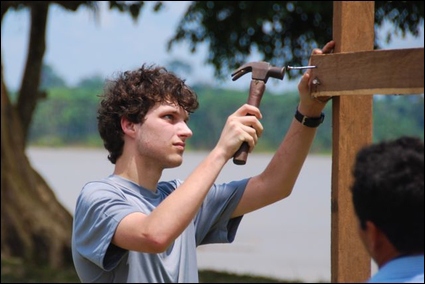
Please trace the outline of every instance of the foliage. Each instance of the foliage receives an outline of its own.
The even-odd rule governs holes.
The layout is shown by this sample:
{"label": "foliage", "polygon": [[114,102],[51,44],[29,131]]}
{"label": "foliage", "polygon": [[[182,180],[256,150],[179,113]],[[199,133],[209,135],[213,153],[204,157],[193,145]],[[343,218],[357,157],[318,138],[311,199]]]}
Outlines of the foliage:
{"label": "foliage", "polygon": [[20,260],[16,259],[12,259],[6,260],[2,258],[1,269],[1,283],[76,283],[80,282],[72,264],[64,267],[60,269],[55,269],[51,267],[47,266],[38,265],[34,263],[24,263]]}
{"label": "foliage", "polygon": [[[30,143],[49,146],[74,145],[96,146],[100,148],[102,144],[97,131],[96,113],[101,89],[81,88],[56,88],[49,91],[49,99],[40,103],[37,109],[30,132]],[[190,116],[189,124],[194,134],[188,141],[188,150],[208,150],[214,147],[220,135],[226,119],[232,113],[239,107],[246,102],[248,91],[220,89],[205,86],[203,87],[198,86],[196,90],[200,103],[199,109]],[[373,106],[373,132],[375,141],[393,138],[403,135],[412,135],[424,138],[424,97],[420,95],[402,96],[386,96],[376,96]],[[256,148],[258,152],[272,151],[278,147],[292,120],[298,100],[297,91],[289,91],[281,96],[266,91],[261,102],[260,108],[263,113],[262,123],[264,127],[264,132]],[[316,153],[330,153],[332,146],[332,121],[331,102],[325,108],[325,120],[317,133],[311,152]]]}
{"label": "foliage", "polygon": [[48,89],[56,87],[62,87],[62,88],[67,86],[66,81],[60,76],[59,76],[51,66],[47,64],[43,64],[42,70],[41,83],[41,89]]}
{"label": "foliage", "polygon": [[[316,47],[321,47],[332,38],[333,1],[193,1],[177,27],[175,35],[168,41],[168,49],[172,48],[175,43],[184,42],[189,44],[192,52],[196,51],[198,45],[208,43],[209,52],[206,62],[214,66],[217,77],[221,78],[246,62],[248,56],[255,50],[262,56],[262,60],[269,62],[274,66],[299,65],[306,65],[309,57],[309,51]],[[387,22],[392,23],[394,28],[388,32],[385,38],[385,42],[391,42],[393,36],[399,34],[403,37],[410,33],[417,36],[424,17],[424,3],[411,1],[375,1],[375,30]],[[376,48],[379,48],[377,37],[375,43]]]}
{"label": "foliage", "polygon": [[199,273],[199,277],[200,283],[304,283],[299,280],[285,280],[268,277],[254,276],[256,275],[240,274],[222,272],[211,270],[201,270]]}
{"label": "foliage", "polygon": [[378,102],[374,104],[374,111],[377,115],[374,116],[374,136],[373,138],[375,141],[392,139],[404,135],[409,135],[421,137],[423,140],[424,134],[424,96],[409,96],[405,97],[401,96],[385,96],[378,101]]}
{"label": "foliage", "polygon": [[[61,269],[53,269],[50,267],[36,265],[32,263],[30,264],[24,264],[19,261],[6,261],[2,260],[2,264],[1,283],[79,283],[80,281],[73,266],[68,266]],[[202,283],[304,283],[300,280],[286,280],[253,275],[229,273],[212,270],[199,270],[199,282]]]}
{"label": "foliage", "polygon": [[87,78],[83,78],[78,84],[77,86],[78,88],[89,89],[97,90],[102,88],[105,82],[104,83],[104,78],[100,75],[94,75],[92,76]]}
{"label": "foliage", "polygon": [[[97,134],[96,110],[98,101],[97,95],[101,92],[87,88],[76,88],[70,89],[66,88],[58,89],[54,88],[49,91],[49,98],[38,104],[35,117],[32,122],[30,133],[29,141],[34,141],[51,146],[62,144],[78,144],[82,142],[92,141],[92,136]],[[97,145],[101,145],[99,142]]]}

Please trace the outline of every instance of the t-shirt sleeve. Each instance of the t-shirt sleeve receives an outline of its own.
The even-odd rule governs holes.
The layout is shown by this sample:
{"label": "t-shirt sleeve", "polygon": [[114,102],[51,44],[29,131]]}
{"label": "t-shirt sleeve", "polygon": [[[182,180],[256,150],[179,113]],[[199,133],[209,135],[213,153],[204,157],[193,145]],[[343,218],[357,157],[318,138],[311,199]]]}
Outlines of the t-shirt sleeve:
{"label": "t-shirt sleeve", "polygon": [[219,184],[214,184],[207,195],[195,219],[196,235],[196,239],[197,245],[216,243],[229,243],[233,242],[239,225],[243,216],[232,218],[231,217],[239,202],[243,194],[249,178],[242,180]]}
{"label": "t-shirt sleeve", "polygon": [[[125,196],[113,186],[104,182],[92,182],[85,185],[80,194],[77,200],[75,214],[74,213],[73,238],[74,245],[81,257],[86,258],[100,267],[105,270],[109,270],[113,268],[125,254],[127,251],[112,245],[111,240],[120,221],[129,214],[135,212],[140,211],[126,200]],[[113,258],[104,259],[109,247],[109,249],[114,251]]]}

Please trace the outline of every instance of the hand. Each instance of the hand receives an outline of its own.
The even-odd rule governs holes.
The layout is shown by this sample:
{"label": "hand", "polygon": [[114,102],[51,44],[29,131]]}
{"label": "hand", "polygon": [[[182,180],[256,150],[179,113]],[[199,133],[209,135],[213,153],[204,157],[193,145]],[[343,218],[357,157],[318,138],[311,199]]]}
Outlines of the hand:
{"label": "hand", "polygon": [[[322,97],[316,98],[311,95],[312,80],[311,75],[311,69],[308,69],[303,75],[298,85],[298,89],[300,96],[300,100],[299,111],[307,116],[315,117],[320,116],[321,112],[325,106],[327,101],[331,99],[331,97]],[[312,51],[311,55],[324,54],[332,53],[334,49],[335,45],[335,41],[330,41],[321,49],[316,48]],[[310,59],[309,64],[310,66]]]}
{"label": "hand", "polygon": [[235,154],[243,142],[247,142],[249,146],[249,152],[251,152],[257,143],[263,131],[263,127],[259,120],[262,116],[260,111],[257,107],[247,104],[245,104],[229,116],[223,129],[219,140],[217,144],[216,148],[225,153],[226,158],[229,159]]}

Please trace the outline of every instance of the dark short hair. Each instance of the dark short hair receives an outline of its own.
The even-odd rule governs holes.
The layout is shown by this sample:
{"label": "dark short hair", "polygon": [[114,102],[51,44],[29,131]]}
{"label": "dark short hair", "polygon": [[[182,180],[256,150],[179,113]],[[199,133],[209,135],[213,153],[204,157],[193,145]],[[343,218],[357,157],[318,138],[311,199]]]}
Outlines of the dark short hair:
{"label": "dark short hair", "polygon": [[418,138],[405,136],[391,141],[385,141],[367,146],[360,150],[357,154],[353,170],[354,180],[351,189],[354,208],[361,225],[364,229],[366,221],[371,221],[381,230],[400,253],[423,253],[424,249],[424,143]]}
{"label": "dark short hair", "polygon": [[134,123],[143,123],[145,117],[147,113],[156,103],[167,102],[174,103],[180,106],[190,114],[194,112],[198,107],[198,99],[196,93],[187,86],[184,81],[163,67],[143,64],[139,69],[132,71],[126,71],[118,74],[117,78],[106,83],[104,92],[100,97],[101,99],[97,116],[99,133],[103,141],[104,146],[109,152],[108,159],[114,164],[122,154],[124,142],[123,137],[123,132],[121,126],[121,118],[124,117]]}

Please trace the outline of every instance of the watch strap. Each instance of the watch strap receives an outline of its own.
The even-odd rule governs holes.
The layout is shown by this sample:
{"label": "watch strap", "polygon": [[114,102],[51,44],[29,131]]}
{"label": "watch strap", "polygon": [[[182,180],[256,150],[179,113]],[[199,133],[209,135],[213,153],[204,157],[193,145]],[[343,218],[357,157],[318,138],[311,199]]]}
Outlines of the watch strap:
{"label": "watch strap", "polygon": [[295,114],[295,119],[301,123],[301,124],[306,126],[308,127],[315,128],[319,126],[319,125],[323,123],[325,115],[323,114],[325,113],[321,113],[320,117],[310,117],[306,116],[299,112],[298,108],[297,107]]}

